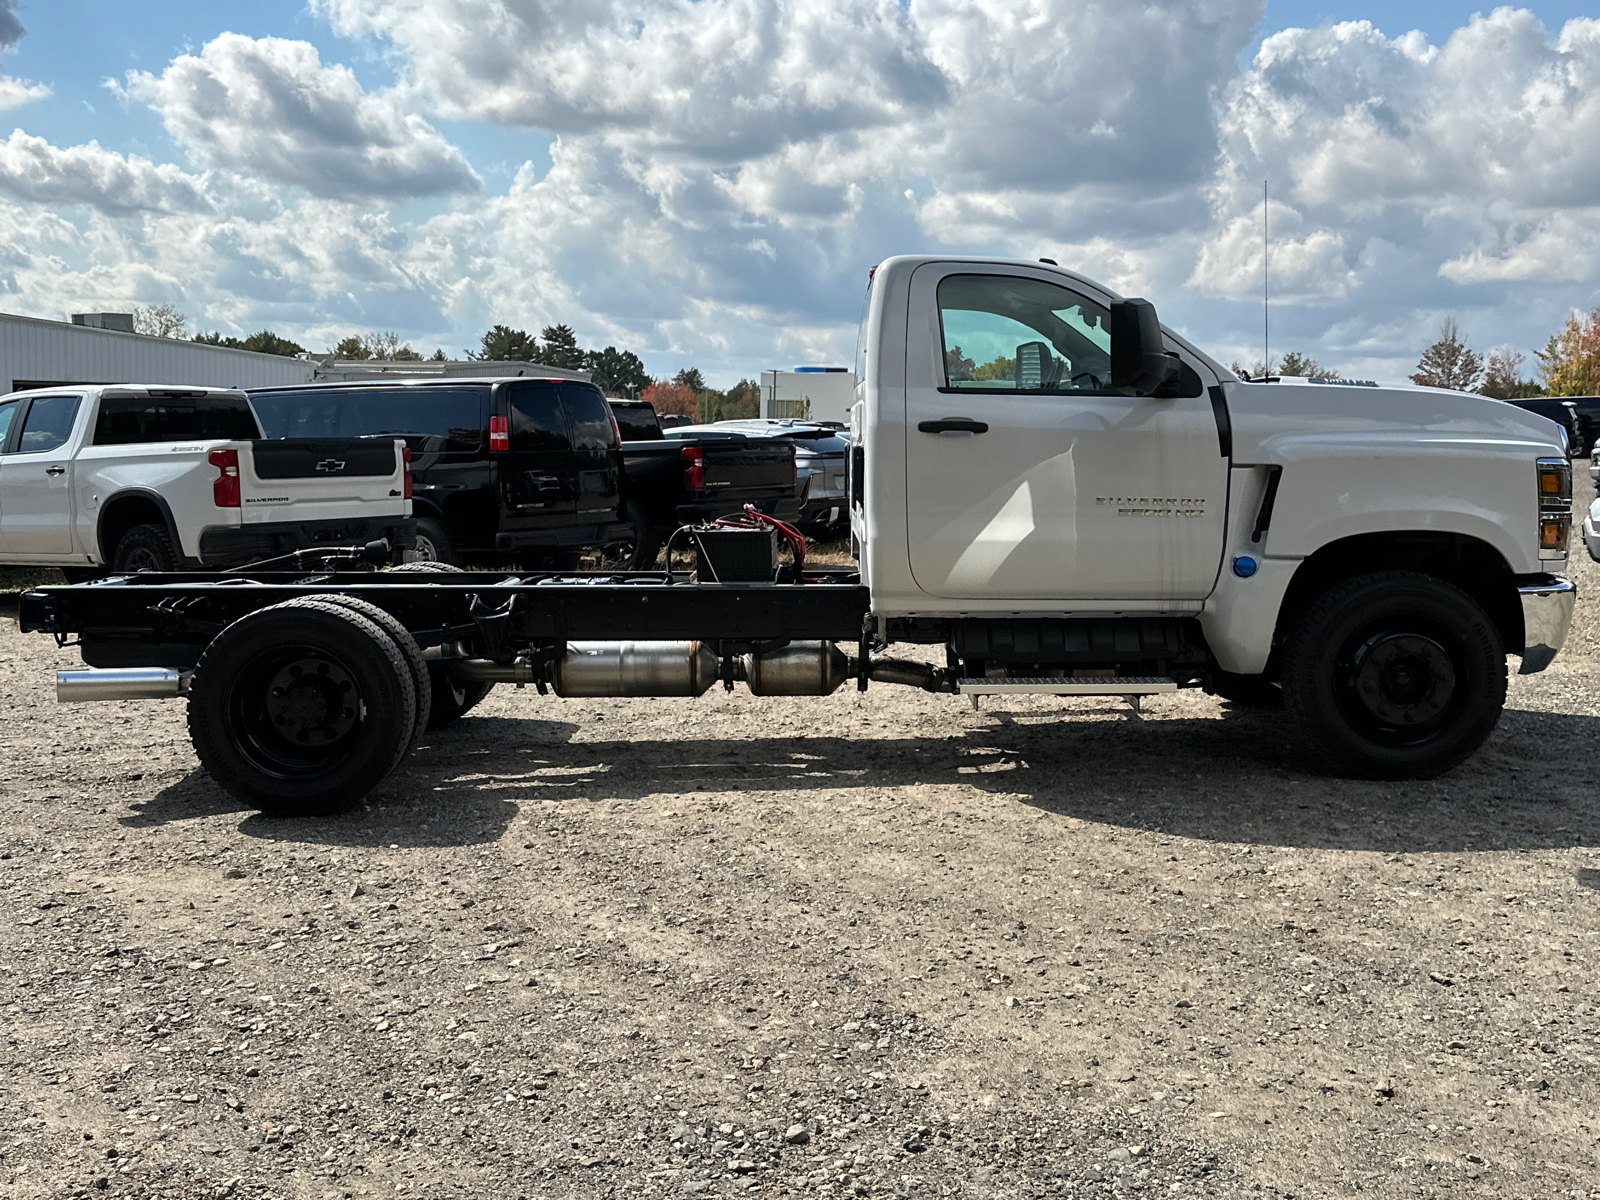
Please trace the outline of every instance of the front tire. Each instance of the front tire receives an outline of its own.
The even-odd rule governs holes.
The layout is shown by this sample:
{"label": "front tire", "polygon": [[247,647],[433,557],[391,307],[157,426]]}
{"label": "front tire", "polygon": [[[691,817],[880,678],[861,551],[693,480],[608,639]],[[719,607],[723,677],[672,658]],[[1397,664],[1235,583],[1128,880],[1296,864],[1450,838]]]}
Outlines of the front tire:
{"label": "front tire", "polygon": [[272,816],[316,816],[338,811],[362,797],[388,775],[408,749],[416,721],[416,693],[406,661],[383,629],[355,611],[307,597],[261,609],[232,623],[207,647],[194,671],[188,714],[191,737],[200,762],[221,787],[248,804]]}
{"label": "front tire", "polygon": [[1338,774],[1375,779],[1431,778],[1457,765],[1477,750],[1496,726],[1506,695],[1505,650],[1492,620],[1478,603],[1456,586],[1418,572],[1389,571],[1366,574],[1337,584],[1315,599],[1297,621],[1285,645],[1283,680],[1284,703],[1322,766]]}
{"label": "front tire", "polygon": [[629,502],[625,511],[626,522],[632,527],[630,537],[601,547],[598,554],[601,569],[623,571],[646,570],[654,566],[660,551],[660,545],[654,530],[647,521],[642,510],[636,503]]}

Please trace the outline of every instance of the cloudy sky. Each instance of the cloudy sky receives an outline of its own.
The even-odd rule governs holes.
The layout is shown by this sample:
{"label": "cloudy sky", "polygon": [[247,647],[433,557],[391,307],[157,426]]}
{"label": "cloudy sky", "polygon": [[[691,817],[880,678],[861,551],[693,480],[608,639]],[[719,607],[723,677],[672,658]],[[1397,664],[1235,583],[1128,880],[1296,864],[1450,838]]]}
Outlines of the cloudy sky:
{"label": "cloudy sky", "polygon": [[0,0],[0,192],[0,310],[47,317],[170,301],[198,327],[242,335],[265,326],[319,350],[351,332],[392,329],[421,349],[461,354],[489,324],[572,324],[584,344],[632,347],[657,374],[696,364],[716,384],[774,366],[849,362],[867,267],[892,253],[938,251],[1049,257],[1156,301],[1164,317],[1225,360],[1261,355],[1262,180],[1270,180],[1274,351],[1297,348],[1351,374],[1401,378],[1446,315],[1477,345],[1534,349],[1573,310],[1600,305],[1600,29],[1575,0],[1484,10],[1442,0],[590,0]]}

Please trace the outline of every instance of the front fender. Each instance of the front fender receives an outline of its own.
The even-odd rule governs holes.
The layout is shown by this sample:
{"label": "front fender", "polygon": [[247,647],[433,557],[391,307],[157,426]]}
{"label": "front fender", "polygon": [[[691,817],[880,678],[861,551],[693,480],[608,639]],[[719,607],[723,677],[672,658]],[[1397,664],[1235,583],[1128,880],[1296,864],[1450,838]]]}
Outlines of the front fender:
{"label": "front fender", "polygon": [[1382,433],[1287,435],[1262,441],[1261,460],[1284,468],[1262,552],[1277,558],[1305,558],[1327,544],[1357,535],[1401,530],[1419,530],[1466,535],[1493,546],[1517,575],[1549,569],[1538,560],[1536,459],[1549,448],[1531,441],[1413,432],[1394,436]]}

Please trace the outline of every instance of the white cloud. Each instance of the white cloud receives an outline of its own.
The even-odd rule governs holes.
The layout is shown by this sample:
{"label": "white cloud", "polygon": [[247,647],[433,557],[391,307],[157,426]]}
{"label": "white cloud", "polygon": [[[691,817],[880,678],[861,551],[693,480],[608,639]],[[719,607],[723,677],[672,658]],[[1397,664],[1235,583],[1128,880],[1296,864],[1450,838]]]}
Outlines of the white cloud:
{"label": "white cloud", "polygon": [[[10,109],[49,96],[52,90],[44,85],[19,80],[0,74],[0,109]],[[15,12],[16,0],[0,0],[0,48],[12,46],[24,36],[25,31]]]}
{"label": "white cloud", "polygon": [[396,198],[477,191],[481,183],[461,152],[407,106],[404,97],[393,91],[367,93],[347,66],[324,66],[316,49],[307,42],[224,33],[205,45],[199,54],[178,56],[160,75],[130,71],[120,93],[150,105],[160,115],[168,132],[199,165],[245,171],[277,183],[299,186],[320,197]]}
{"label": "white cloud", "polygon": [[[154,107],[193,169],[85,145],[61,148],[19,132],[0,145],[0,190],[26,216],[64,205],[88,206],[71,224],[10,225],[0,204],[0,286],[38,310],[69,294],[181,301],[206,327],[274,328],[313,346],[357,327],[395,328],[424,344],[468,345],[486,324],[572,324],[586,343],[629,345],[662,371],[693,362],[727,379],[778,363],[848,359],[865,267],[890,253],[934,249],[1049,257],[1158,303],[1167,318],[1226,357],[1260,337],[1261,179],[1272,180],[1274,338],[1330,363],[1403,374],[1442,315],[1454,314],[1481,344],[1539,345],[1567,310],[1600,300],[1600,20],[1576,20],[1554,35],[1518,9],[1475,18],[1437,47],[1417,33],[1388,36],[1364,21],[1277,33],[1239,70],[1262,0],[1178,0],[1158,5],[1091,0],[311,0],[338,33],[377,40],[400,82],[375,92],[303,42],[224,35],[156,72],[129,74],[122,93]],[[439,118],[522,128],[550,146],[550,168],[522,167],[502,194],[485,194],[465,156],[435,125]]]}
{"label": "white cloud", "polygon": [[201,210],[210,207],[202,181],[178,167],[108,150],[93,142],[63,149],[17,128],[0,146],[0,190],[20,199],[52,205],[86,204],[108,213],[133,213],[143,211]]}

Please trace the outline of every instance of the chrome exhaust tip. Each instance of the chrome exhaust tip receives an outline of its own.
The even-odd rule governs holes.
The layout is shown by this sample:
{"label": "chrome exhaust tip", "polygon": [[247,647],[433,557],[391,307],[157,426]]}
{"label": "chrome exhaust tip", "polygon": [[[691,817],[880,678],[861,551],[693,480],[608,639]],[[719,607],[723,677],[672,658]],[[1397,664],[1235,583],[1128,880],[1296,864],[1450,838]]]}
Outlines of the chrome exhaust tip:
{"label": "chrome exhaust tip", "polygon": [[122,668],[114,669],[59,670],[56,674],[57,699],[59,703],[140,699],[167,699],[187,694],[192,672],[161,668]]}

